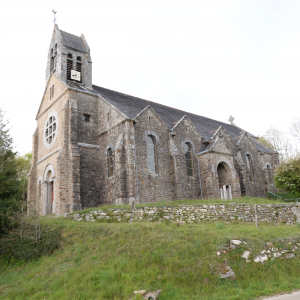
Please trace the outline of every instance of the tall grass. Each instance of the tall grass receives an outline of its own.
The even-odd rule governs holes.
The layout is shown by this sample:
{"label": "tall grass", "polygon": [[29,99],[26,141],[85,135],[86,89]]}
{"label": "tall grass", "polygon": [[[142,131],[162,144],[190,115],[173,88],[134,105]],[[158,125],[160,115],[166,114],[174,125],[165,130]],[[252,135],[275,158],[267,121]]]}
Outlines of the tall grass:
{"label": "tall grass", "polygon": [[[268,261],[264,264],[253,263],[253,257],[264,249],[269,241],[279,244],[285,238],[299,238],[299,227],[295,225],[290,226],[282,225],[278,226],[262,225],[257,229],[254,225],[237,223],[233,224],[216,223],[204,224],[174,224],[170,222],[150,223],[108,223],[77,222],[60,219],[48,220],[49,225],[59,226],[64,225],[63,234],[64,247],[49,255],[23,265],[0,266],[0,299],[86,299],[134,299],[133,291],[143,289],[150,291],[162,289],[159,300],[191,300],[195,299],[214,300],[223,300],[254,299],[259,296],[300,288],[300,280],[299,273],[300,265],[299,252],[296,259]],[[218,267],[225,262],[229,264],[236,274],[237,280],[233,282],[219,281],[217,273]],[[220,257],[216,255],[220,248],[228,246],[230,239],[242,239],[248,243]],[[243,251],[252,248],[251,264],[240,257]]]}

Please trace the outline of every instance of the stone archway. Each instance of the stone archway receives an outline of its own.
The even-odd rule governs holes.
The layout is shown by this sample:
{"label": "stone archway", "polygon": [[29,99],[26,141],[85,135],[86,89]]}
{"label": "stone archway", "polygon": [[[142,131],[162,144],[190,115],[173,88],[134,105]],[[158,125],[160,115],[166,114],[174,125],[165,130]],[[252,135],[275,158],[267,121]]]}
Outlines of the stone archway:
{"label": "stone archway", "polygon": [[45,171],[44,177],[44,181],[43,186],[44,184],[44,194],[43,192],[44,198],[44,214],[49,214],[54,213],[54,177],[55,179],[54,169],[52,165],[48,165]]}
{"label": "stone archway", "polygon": [[221,196],[222,200],[232,199],[232,191],[231,193],[232,185],[232,173],[228,164],[224,162],[220,162],[218,165],[217,170],[219,186]]}

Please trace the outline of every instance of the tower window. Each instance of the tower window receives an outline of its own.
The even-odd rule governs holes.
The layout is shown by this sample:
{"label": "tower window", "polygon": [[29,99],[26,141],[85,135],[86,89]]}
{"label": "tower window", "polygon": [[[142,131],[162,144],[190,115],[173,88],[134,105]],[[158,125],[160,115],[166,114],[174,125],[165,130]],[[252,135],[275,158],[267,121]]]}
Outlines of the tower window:
{"label": "tower window", "polygon": [[71,72],[73,65],[73,61],[69,59],[67,61],[67,80],[71,80]]}
{"label": "tower window", "polygon": [[107,113],[107,122],[111,121],[110,120],[110,115],[111,114]]}
{"label": "tower window", "polygon": [[84,121],[86,122],[90,122],[90,117],[92,116],[88,114],[84,114]]}
{"label": "tower window", "polygon": [[67,57],[69,58],[67,59],[72,59],[73,58],[71,53],[69,53]]}
{"label": "tower window", "polygon": [[81,57],[79,55],[77,58],[77,61],[81,62]]}
{"label": "tower window", "polygon": [[107,155],[108,169],[108,177],[112,176],[113,174],[113,157],[112,150],[110,147],[107,151]]}
{"label": "tower window", "polygon": [[78,62],[76,64],[76,71],[81,72],[81,68],[82,64]]}
{"label": "tower window", "polygon": [[185,143],[184,145],[185,155],[186,167],[187,175],[189,176],[193,176],[193,171],[192,154],[191,156],[192,151],[192,147],[190,143]]}
{"label": "tower window", "polygon": [[50,72],[53,72],[54,68],[54,61],[53,48],[51,50],[50,65]]}
{"label": "tower window", "polygon": [[149,134],[146,138],[147,156],[148,167],[148,171],[152,173],[156,173],[157,170],[156,165],[156,145],[154,136],[150,135]]}

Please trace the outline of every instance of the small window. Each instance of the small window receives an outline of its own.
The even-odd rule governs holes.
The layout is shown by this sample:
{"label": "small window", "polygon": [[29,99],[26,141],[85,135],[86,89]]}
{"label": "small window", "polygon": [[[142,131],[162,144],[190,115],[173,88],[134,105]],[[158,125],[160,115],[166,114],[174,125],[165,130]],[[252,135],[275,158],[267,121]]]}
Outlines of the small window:
{"label": "small window", "polygon": [[77,61],[81,62],[81,57],[79,55],[77,58]]}
{"label": "small window", "polygon": [[151,116],[148,116],[148,121],[150,124],[151,120]]}
{"label": "small window", "polygon": [[108,167],[108,177],[112,176],[113,174],[113,157],[112,150],[110,147],[107,151],[107,155]]}
{"label": "small window", "polygon": [[86,122],[90,122],[90,117],[92,116],[88,114],[84,114],[84,121]]}
{"label": "small window", "polygon": [[156,145],[154,136],[150,135],[146,137],[147,156],[148,167],[148,171],[152,173],[156,173]]}
{"label": "small window", "polygon": [[107,122],[111,121],[110,120],[110,115],[111,114],[107,113]]}
{"label": "small window", "polygon": [[57,42],[55,45],[55,54],[57,51]]}
{"label": "small window", "polygon": [[67,59],[72,59],[72,54],[70,52],[67,57],[69,58]]}
{"label": "small window", "polygon": [[252,164],[252,159],[249,153],[248,155],[247,153],[246,157],[247,161],[247,165],[249,173],[249,178],[250,182],[253,182],[254,181]]}
{"label": "small window", "polygon": [[193,176],[193,171],[192,154],[192,147],[190,143],[185,143],[184,145],[185,155],[186,167],[187,175],[189,176]]}

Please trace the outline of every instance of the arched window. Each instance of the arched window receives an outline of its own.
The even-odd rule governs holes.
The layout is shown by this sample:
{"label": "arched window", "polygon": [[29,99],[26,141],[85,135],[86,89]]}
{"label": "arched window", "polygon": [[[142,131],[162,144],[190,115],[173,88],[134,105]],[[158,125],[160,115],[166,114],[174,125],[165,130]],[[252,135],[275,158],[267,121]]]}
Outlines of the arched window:
{"label": "arched window", "polygon": [[71,71],[73,68],[73,62],[72,57],[73,57],[71,53],[69,53],[67,57],[68,57],[67,62],[67,80],[71,80]]}
{"label": "arched window", "polygon": [[46,124],[45,129],[45,138],[47,143],[50,144],[54,141],[56,134],[56,119],[53,115],[51,116],[50,116]]}
{"label": "arched window", "polygon": [[247,154],[246,157],[247,161],[247,165],[249,172],[249,178],[250,182],[253,182],[253,175],[252,160],[250,154]]}
{"label": "arched window", "polygon": [[269,183],[272,183],[272,177],[270,165],[267,165],[267,169],[268,179]]}
{"label": "arched window", "polygon": [[155,140],[154,136],[150,135],[149,135],[147,136],[146,137],[147,155],[148,167],[148,171],[152,173],[156,173],[156,154],[155,156],[156,150]]}
{"label": "arched window", "polygon": [[189,176],[193,176],[193,171],[192,154],[192,147],[190,143],[185,143],[184,145],[185,155],[186,167],[187,175]]}
{"label": "arched window", "polygon": [[108,177],[112,176],[113,174],[113,157],[112,150],[110,147],[107,151],[107,155],[108,169]]}

